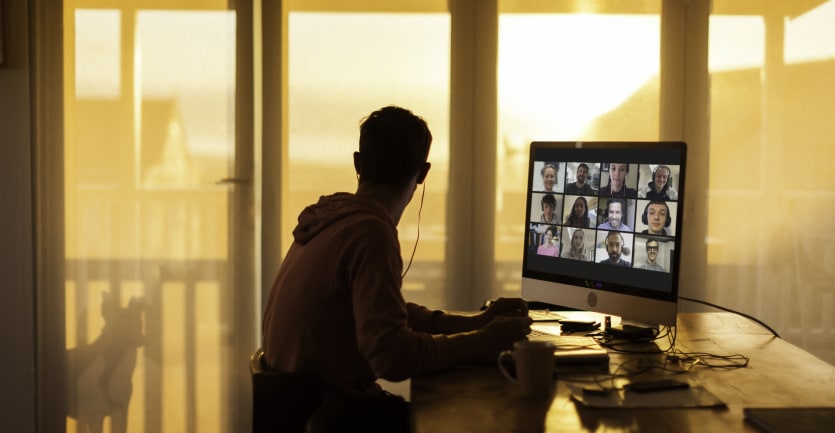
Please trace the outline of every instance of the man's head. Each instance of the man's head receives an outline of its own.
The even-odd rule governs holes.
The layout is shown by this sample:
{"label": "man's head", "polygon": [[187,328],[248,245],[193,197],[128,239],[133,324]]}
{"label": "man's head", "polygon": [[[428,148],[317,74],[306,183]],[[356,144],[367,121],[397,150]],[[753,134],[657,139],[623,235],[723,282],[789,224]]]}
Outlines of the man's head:
{"label": "man's head", "polygon": [[550,163],[543,166],[541,173],[544,187],[546,191],[552,191],[554,186],[556,183],[556,177],[557,169],[555,165]]}
{"label": "man's head", "polygon": [[586,180],[588,173],[588,167],[585,163],[581,163],[577,168],[576,177],[576,181],[578,185],[580,184],[584,184]]}
{"label": "man's head", "polygon": [[362,121],[360,128],[359,151],[354,153],[354,164],[361,184],[366,182],[404,188],[413,178],[417,177],[417,183],[422,183],[429,169],[427,159],[432,139],[431,133],[425,121],[406,109],[394,106],[388,106],[372,113]]}
{"label": "man's head", "polygon": [[619,232],[610,231],[605,239],[606,245],[606,249],[609,256],[609,260],[613,263],[619,261],[623,251],[624,244],[624,240],[622,236]]}
{"label": "man's head", "polygon": [[624,210],[624,202],[619,199],[610,199],[607,203],[607,213],[608,221],[609,225],[613,228],[619,228],[623,222]]}
{"label": "man's head", "polygon": [[648,239],[645,244],[647,255],[647,263],[655,263],[656,261],[659,250],[659,245],[658,241],[653,239]]}

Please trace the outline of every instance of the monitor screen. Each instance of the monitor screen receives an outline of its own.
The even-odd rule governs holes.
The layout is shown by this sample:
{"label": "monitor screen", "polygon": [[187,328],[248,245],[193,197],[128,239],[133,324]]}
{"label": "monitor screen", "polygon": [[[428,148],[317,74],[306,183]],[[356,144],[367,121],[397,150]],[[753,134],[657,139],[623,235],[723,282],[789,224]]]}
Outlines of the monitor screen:
{"label": "monitor screen", "polygon": [[677,309],[680,247],[681,243],[686,147],[684,142],[532,142],[530,149],[524,247],[522,294],[525,299],[618,316],[624,320],[653,325],[675,325]]}

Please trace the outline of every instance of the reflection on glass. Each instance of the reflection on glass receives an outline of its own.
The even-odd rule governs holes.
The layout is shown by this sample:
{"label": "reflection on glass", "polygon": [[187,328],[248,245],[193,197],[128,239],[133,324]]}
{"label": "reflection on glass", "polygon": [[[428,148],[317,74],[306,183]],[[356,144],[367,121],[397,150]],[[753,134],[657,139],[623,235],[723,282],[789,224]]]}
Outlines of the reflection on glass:
{"label": "reflection on glass", "polygon": [[140,10],[133,3],[120,10],[68,9],[75,22],[65,37],[76,42],[64,61],[76,78],[64,108],[67,114],[65,186],[66,240],[66,312],[68,432],[140,432],[227,431],[229,376],[226,355],[229,345],[230,312],[220,306],[229,305],[232,297],[228,282],[228,187],[214,183],[226,176],[234,156],[235,14],[227,10],[213,11]]}

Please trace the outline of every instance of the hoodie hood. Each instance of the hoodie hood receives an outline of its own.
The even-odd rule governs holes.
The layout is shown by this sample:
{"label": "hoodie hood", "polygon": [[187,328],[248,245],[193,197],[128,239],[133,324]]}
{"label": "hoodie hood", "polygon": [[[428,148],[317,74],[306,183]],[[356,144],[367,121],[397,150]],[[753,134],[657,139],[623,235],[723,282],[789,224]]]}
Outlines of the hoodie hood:
{"label": "hoodie hood", "polygon": [[369,197],[348,193],[338,193],[328,196],[321,196],[318,202],[305,208],[298,217],[298,224],[293,232],[295,242],[304,245],[326,228],[339,221],[343,221],[346,217],[358,214],[367,214],[385,221],[396,231],[396,227],[385,209],[380,203]]}

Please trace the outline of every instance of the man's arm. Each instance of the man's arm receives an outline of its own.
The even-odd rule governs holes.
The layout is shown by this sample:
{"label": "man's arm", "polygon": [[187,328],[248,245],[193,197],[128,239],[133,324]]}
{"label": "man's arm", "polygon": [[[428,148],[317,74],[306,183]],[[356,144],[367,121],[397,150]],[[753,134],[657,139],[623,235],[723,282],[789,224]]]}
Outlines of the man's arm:
{"label": "man's arm", "polygon": [[518,298],[499,298],[494,301],[484,310],[478,313],[450,313],[439,310],[431,310],[423,306],[412,303],[407,303],[407,309],[409,316],[409,325],[414,331],[436,334],[453,334],[481,329],[499,316],[520,317],[525,317],[528,313],[527,303],[523,300]]}

